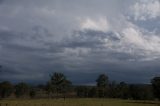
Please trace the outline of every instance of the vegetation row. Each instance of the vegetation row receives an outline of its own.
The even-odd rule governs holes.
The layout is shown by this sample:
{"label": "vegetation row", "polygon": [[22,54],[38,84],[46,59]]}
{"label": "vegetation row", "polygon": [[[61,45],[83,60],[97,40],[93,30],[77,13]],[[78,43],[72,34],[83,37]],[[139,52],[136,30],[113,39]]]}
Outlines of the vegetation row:
{"label": "vegetation row", "polygon": [[128,84],[124,82],[117,83],[114,81],[110,82],[108,76],[104,74],[99,75],[96,81],[96,86],[89,86],[85,85],[77,86],[73,85],[71,81],[67,79],[67,77],[62,73],[58,73],[56,72],[51,75],[50,74],[50,79],[46,84],[42,85],[35,85],[37,86],[30,85],[24,82],[23,82],[16,84],[12,84],[12,83],[8,81],[4,81],[0,83],[0,97],[1,99],[6,98],[65,98],[114,98],[129,99],[140,100],[151,100],[160,99],[160,77],[156,77],[152,79],[151,80],[151,84]]}

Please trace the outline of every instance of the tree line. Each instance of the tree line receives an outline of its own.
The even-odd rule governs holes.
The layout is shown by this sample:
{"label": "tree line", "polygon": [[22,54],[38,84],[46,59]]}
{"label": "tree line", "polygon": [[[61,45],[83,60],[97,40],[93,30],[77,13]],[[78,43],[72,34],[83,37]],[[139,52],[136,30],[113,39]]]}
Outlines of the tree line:
{"label": "tree line", "polygon": [[62,73],[61,73],[56,72],[51,75],[50,74],[50,79],[45,85],[41,85],[33,86],[23,82],[17,84],[13,84],[8,81],[1,82],[0,85],[0,97],[1,99],[6,98],[64,98],[64,99],[68,97],[76,98],[118,98],[125,99],[144,100],[149,100],[160,99],[160,77],[156,77],[152,79],[151,80],[151,84],[128,84],[124,82],[117,83],[114,81],[110,82],[108,77],[106,74],[102,74],[98,76],[99,77],[95,80],[96,82],[96,86],[88,86],[84,85],[78,86],[73,85],[71,81]]}

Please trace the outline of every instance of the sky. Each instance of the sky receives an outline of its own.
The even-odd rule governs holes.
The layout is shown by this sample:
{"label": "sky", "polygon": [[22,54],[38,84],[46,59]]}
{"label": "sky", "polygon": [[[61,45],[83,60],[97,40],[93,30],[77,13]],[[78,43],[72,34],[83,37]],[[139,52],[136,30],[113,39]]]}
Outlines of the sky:
{"label": "sky", "polygon": [[110,81],[124,81],[128,83],[150,83],[150,80],[155,76],[160,76],[160,0],[0,0],[0,65],[2,66],[0,70],[0,81],[8,80],[14,82],[21,82],[23,81],[33,83],[44,83],[49,80],[49,75],[55,72],[62,72],[75,84],[94,84],[99,74],[105,74],[109,76]]}

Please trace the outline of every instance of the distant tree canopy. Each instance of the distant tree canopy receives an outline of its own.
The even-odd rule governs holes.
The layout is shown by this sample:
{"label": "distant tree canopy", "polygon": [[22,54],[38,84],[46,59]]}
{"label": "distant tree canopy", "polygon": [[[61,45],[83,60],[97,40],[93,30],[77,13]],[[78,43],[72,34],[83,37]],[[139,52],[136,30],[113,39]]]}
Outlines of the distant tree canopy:
{"label": "distant tree canopy", "polygon": [[154,77],[151,81],[153,88],[154,95],[159,99],[160,99],[160,77]]}
{"label": "distant tree canopy", "polygon": [[0,83],[0,94],[1,98],[5,98],[9,96],[10,96],[14,89],[13,85],[9,82],[7,81],[3,81],[5,82]]}
{"label": "distant tree canopy", "polygon": [[16,91],[15,92],[15,93],[17,97],[21,97],[27,95],[29,91],[29,85],[23,82],[20,83],[15,86]]}
{"label": "distant tree canopy", "polygon": [[134,84],[130,85],[130,94],[132,99],[137,100],[146,100],[153,99],[153,96],[152,91],[150,86],[144,85],[132,85]]}
{"label": "distant tree canopy", "polygon": [[[100,74],[96,80],[96,84],[95,86],[83,85],[76,86],[76,85],[73,86],[71,82],[71,81],[68,80],[66,76],[62,73],[54,72],[56,73],[51,74],[50,77],[49,81],[44,85],[31,86],[23,82],[17,84],[13,86],[10,82],[5,81],[5,82],[0,83],[0,98],[6,98],[10,96],[10,95],[14,96],[18,98],[24,98],[28,97],[35,98],[43,98],[43,97],[47,98],[51,97],[56,98],[61,98],[72,97],[91,98],[118,98],[125,99],[144,100],[151,100],[155,99],[155,97],[160,99],[160,77],[156,77],[151,80],[152,84],[128,84],[124,82],[116,83],[118,82],[114,81],[110,82],[108,76],[104,74]],[[154,92],[155,96],[153,94]]]}

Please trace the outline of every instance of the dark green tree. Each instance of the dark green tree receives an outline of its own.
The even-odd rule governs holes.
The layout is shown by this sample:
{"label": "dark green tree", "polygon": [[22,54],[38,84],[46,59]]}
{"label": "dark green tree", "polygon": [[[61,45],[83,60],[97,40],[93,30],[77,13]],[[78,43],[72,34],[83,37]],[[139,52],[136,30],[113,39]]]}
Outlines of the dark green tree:
{"label": "dark green tree", "polygon": [[50,76],[51,78],[47,85],[48,92],[51,93],[56,93],[56,94],[58,98],[58,94],[60,94],[60,93],[64,95],[64,99],[65,97],[65,95],[67,91],[68,91],[70,86],[71,86],[71,82],[70,81],[66,79],[66,77],[63,73],[59,73],[55,72],[56,73],[52,73],[54,74]]}
{"label": "dark green tree", "polygon": [[20,83],[15,86],[16,90],[15,93],[17,97],[19,97],[28,96],[29,92],[29,85],[23,82]]}
{"label": "dark green tree", "polygon": [[160,99],[160,77],[154,77],[151,81],[153,89],[153,90],[155,97],[158,97],[156,98]]}
{"label": "dark green tree", "polygon": [[109,83],[108,78],[108,76],[104,74],[100,74],[102,75],[99,75],[98,79],[96,80],[97,84],[97,87],[103,87],[103,88],[107,87]]}
{"label": "dark green tree", "polygon": [[13,93],[14,88],[12,84],[10,82],[6,81],[1,83],[0,84],[0,94],[2,98],[5,98],[9,96]]}
{"label": "dark green tree", "polygon": [[108,76],[104,74],[103,74],[99,75],[99,76],[96,81],[97,82],[98,92],[99,97],[105,97],[105,95],[107,91],[106,91],[109,85],[109,83]]}

